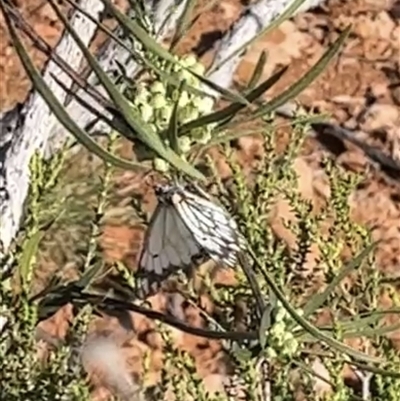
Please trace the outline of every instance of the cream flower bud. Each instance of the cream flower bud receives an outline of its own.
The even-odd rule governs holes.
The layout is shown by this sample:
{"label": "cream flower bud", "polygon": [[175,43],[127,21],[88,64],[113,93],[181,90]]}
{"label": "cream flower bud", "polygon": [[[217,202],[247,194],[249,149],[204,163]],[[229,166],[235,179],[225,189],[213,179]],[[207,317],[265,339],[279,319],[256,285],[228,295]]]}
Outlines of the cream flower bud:
{"label": "cream flower bud", "polygon": [[208,127],[202,127],[200,131],[196,136],[196,141],[201,144],[205,145],[206,144],[212,139],[211,130],[208,129]]}
{"label": "cream flower bud", "polygon": [[165,96],[161,94],[154,94],[150,102],[151,106],[153,106],[153,108],[157,110],[162,108],[166,106],[167,103],[166,100]]}
{"label": "cream flower bud", "polygon": [[186,106],[189,102],[190,101],[188,93],[186,91],[182,91],[179,98],[178,105],[178,106],[182,108]]}
{"label": "cream flower bud", "polygon": [[184,153],[187,153],[191,148],[191,141],[190,137],[186,136],[182,136],[178,138],[178,142],[180,150]]}
{"label": "cream flower bud", "polygon": [[197,58],[192,54],[191,54],[184,56],[182,59],[182,64],[186,67],[191,67],[196,65],[197,63]]}
{"label": "cream flower bud", "polygon": [[293,355],[298,351],[299,345],[298,341],[294,338],[292,338],[292,339],[285,343],[285,349],[288,355],[292,356]]}
{"label": "cream flower bud", "polygon": [[183,124],[196,119],[199,117],[199,113],[198,112],[195,108],[189,106],[185,108],[178,111],[178,119],[180,123],[184,123]]}
{"label": "cream flower bud", "polygon": [[149,88],[151,93],[154,94],[161,94],[165,95],[166,91],[166,89],[163,83],[159,81],[155,81]]}
{"label": "cream flower bud", "polygon": [[190,84],[195,84],[195,77],[188,71],[184,69],[183,69],[178,73],[178,77],[180,81],[184,81]]}
{"label": "cream flower bud", "polygon": [[141,115],[142,119],[146,122],[149,122],[153,116],[153,109],[148,103],[144,103],[139,106],[139,108]]}
{"label": "cream flower bud", "polygon": [[169,163],[167,162],[163,159],[159,158],[155,158],[153,161],[153,165],[155,170],[161,172],[165,173],[166,172],[169,170]]}
{"label": "cream flower bud", "polygon": [[205,114],[209,113],[213,110],[214,104],[214,99],[208,96],[202,98],[201,97],[197,97],[193,99],[192,104],[196,107],[200,114]]}
{"label": "cream flower bud", "polygon": [[195,73],[198,75],[203,76],[205,72],[205,68],[204,65],[198,62],[195,63],[190,69]]}
{"label": "cream flower bud", "polygon": [[279,307],[278,311],[277,311],[275,319],[276,319],[276,322],[280,322],[284,320],[287,316],[287,312],[286,311],[283,307]]}
{"label": "cream flower bud", "polygon": [[164,121],[169,121],[171,117],[173,108],[171,105],[167,105],[165,106],[159,110],[159,118]]}
{"label": "cream flower bud", "polygon": [[278,322],[271,327],[270,331],[273,336],[278,338],[282,338],[286,331],[286,326],[284,323]]}
{"label": "cream flower bud", "polygon": [[146,87],[144,85],[140,84],[137,89],[134,100],[134,103],[137,105],[147,103],[149,98],[150,94]]}
{"label": "cream flower bud", "polygon": [[272,347],[268,347],[266,350],[267,357],[270,359],[275,359],[277,357],[277,353],[276,352]]}

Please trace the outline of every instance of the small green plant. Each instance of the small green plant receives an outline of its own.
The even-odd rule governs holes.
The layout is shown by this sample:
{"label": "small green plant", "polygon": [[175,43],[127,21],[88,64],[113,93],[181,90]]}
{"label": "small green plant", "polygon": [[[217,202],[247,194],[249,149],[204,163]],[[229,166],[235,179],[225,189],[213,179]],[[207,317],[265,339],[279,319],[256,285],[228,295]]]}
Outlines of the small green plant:
{"label": "small green plant", "polygon": [[[64,152],[60,153],[46,162],[36,154],[31,163],[31,184],[29,198],[27,205],[27,218],[24,225],[24,232],[14,252],[12,269],[4,274],[1,281],[1,315],[6,321],[0,333],[0,348],[2,393],[8,401],[16,400],[59,399],[82,401],[90,399],[82,365],[73,360],[79,357],[75,348],[83,341],[91,312],[84,309],[77,316],[65,339],[65,345],[58,345],[48,351],[47,361],[45,365],[38,352],[37,343],[38,305],[31,301],[34,274],[36,267],[39,244],[49,226],[54,222],[53,215],[59,215],[59,205],[55,204],[52,210],[42,209],[43,196],[58,182],[58,174],[62,166]],[[10,276],[12,270],[17,274]]]}

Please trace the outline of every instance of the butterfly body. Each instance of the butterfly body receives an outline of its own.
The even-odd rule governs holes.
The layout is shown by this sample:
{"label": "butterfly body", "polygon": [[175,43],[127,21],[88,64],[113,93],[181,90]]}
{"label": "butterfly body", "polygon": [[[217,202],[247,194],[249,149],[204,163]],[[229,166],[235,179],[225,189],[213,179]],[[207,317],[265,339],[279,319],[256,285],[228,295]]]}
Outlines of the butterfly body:
{"label": "butterfly body", "polygon": [[183,268],[191,266],[194,259],[208,256],[218,263],[232,268],[237,262],[238,253],[244,248],[245,244],[243,237],[239,234],[237,224],[229,214],[220,206],[215,204],[206,193],[198,187],[178,184],[176,185],[160,185],[155,188],[155,192],[158,199],[158,204],[151,219],[145,240],[144,247],[140,256],[138,277],[141,281],[141,286],[144,292],[157,289],[162,281],[177,268]]}

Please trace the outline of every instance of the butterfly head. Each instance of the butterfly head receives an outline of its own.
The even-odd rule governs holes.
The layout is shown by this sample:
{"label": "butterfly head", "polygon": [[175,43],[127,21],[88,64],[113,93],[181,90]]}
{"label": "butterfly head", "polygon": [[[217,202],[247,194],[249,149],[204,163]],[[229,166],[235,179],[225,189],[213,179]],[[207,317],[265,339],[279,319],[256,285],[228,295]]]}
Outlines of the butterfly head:
{"label": "butterfly head", "polygon": [[173,198],[178,196],[182,197],[184,194],[185,190],[183,186],[178,184],[179,185],[165,185],[159,184],[161,185],[156,185],[154,189],[159,202],[166,204],[171,204],[173,200]]}

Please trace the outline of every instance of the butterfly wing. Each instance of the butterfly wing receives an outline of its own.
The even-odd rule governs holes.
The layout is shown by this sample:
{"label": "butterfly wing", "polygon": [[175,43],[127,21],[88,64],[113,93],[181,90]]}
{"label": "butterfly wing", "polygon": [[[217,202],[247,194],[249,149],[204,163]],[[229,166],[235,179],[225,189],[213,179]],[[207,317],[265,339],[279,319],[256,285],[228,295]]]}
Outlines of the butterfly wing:
{"label": "butterfly wing", "polygon": [[157,291],[160,287],[163,280],[164,280],[177,269],[190,266],[193,258],[200,256],[202,252],[201,248],[183,221],[181,217],[173,205],[163,203],[159,203],[154,213],[150,222],[139,261],[139,267],[137,275],[137,286],[139,291],[139,295],[146,296]]}
{"label": "butterfly wing", "polygon": [[237,263],[237,255],[240,250],[244,248],[245,243],[243,237],[239,234],[237,224],[229,214],[221,207],[209,200],[186,191],[183,197],[176,197],[172,199],[178,213],[192,234],[198,245],[206,251],[212,259],[219,263],[232,267]]}

